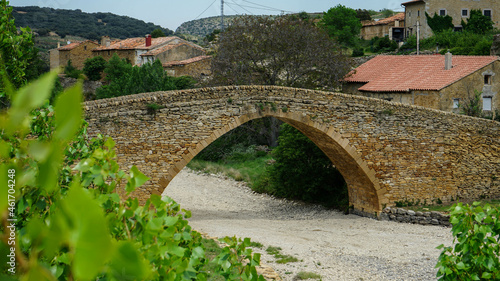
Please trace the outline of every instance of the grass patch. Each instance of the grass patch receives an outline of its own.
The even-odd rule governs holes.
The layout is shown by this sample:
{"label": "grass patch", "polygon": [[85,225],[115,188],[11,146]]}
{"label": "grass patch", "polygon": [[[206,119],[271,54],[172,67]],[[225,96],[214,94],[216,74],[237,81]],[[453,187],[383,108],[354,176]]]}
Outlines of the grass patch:
{"label": "grass patch", "polygon": [[262,249],[264,247],[263,244],[262,244],[258,242],[251,241],[250,244],[250,246],[249,247]]}
{"label": "grass patch", "polygon": [[[461,201],[455,201],[449,204],[433,205],[427,205],[413,206],[401,207],[408,210],[419,211],[423,212],[434,211],[446,213],[449,213],[449,209],[455,204],[460,202],[464,204],[468,204],[470,205],[475,201],[473,200],[465,200]],[[484,205],[488,204],[492,207],[496,208],[500,208],[500,199],[495,199],[497,200],[474,200],[481,203],[480,206],[484,206]]]}
{"label": "grass patch", "polygon": [[191,169],[197,171],[202,171],[209,174],[222,174],[237,181],[242,181],[247,182],[251,188],[258,183],[262,175],[264,174],[267,167],[267,162],[273,158],[267,153],[258,157],[241,162],[229,159],[223,162],[213,162],[195,159],[189,162],[187,166]]}
{"label": "grass patch", "polygon": [[298,273],[295,278],[297,280],[301,280],[314,279],[321,280],[321,275],[311,272],[306,272],[302,271]]}
{"label": "grass patch", "polygon": [[283,264],[289,263],[292,262],[296,262],[299,260],[298,259],[294,257],[289,255],[285,255],[281,254],[281,250],[283,250],[279,247],[269,246],[266,250],[267,253],[274,256],[276,259],[276,263]]}

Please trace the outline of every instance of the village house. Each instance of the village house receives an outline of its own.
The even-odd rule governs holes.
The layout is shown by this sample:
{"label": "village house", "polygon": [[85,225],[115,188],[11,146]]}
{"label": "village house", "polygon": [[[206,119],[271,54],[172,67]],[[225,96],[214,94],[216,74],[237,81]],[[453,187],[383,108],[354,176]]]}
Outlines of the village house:
{"label": "village house", "polygon": [[205,78],[211,74],[211,56],[198,56],[190,59],[178,61],[171,61],[163,64],[164,69],[167,73],[167,75],[176,77],[185,76],[190,76],[196,79],[201,79]]}
{"label": "village house", "polygon": [[379,20],[369,21],[362,21],[361,38],[365,40],[370,40],[376,37],[382,37],[389,36],[389,39],[400,42],[404,39],[404,21],[405,13],[399,13],[391,17]]}
{"label": "village house", "polygon": [[496,73],[500,71],[500,63],[497,56],[453,56],[448,52],[446,55],[397,56],[379,55],[355,69],[344,81],[343,91],[347,93],[382,99],[397,102],[427,107],[444,111],[459,113],[462,105],[472,97],[476,91],[481,93],[482,110],[486,114],[494,114],[495,110],[500,109],[500,99],[498,95],[500,88],[500,75],[496,77]]}
{"label": "village house", "polygon": [[98,43],[93,41],[87,40],[88,41],[70,43],[67,45],[50,50],[50,68],[51,70],[66,66],[70,59],[72,64],[75,68],[82,70],[84,65],[85,60],[93,56],[92,50],[101,46]]}
{"label": "village house", "polygon": [[158,59],[163,63],[166,63],[172,61],[179,61],[188,59],[206,54],[203,48],[195,44],[175,36],[154,38],[149,35],[143,38],[130,38],[122,40],[112,41],[108,38],[103,38],[101,46],[93,50],[93,56],[101,56],[107,61],[116,53],[119,57],[127,60],[133,65],[141,65],[148,62],[153,62]]}
{"label": "village house", "polygon": [[496,0],[476,0],[472,1],[456,0],[412,0],[401,4],[405,7],[405,20],[406,36],[416,35],[419,28],[421,38],[426,38],[432,36],[432,31],[427,23],[426,13],[433,17],[436,14],[442,16],[448,15],[452,17],[454,26],[456,30],[462,30],[461,22],[462,20],[466,21],[470,16],[470,10],[480,10],[482,14],[491,17],[495,28],[500,28],[500,1]]}

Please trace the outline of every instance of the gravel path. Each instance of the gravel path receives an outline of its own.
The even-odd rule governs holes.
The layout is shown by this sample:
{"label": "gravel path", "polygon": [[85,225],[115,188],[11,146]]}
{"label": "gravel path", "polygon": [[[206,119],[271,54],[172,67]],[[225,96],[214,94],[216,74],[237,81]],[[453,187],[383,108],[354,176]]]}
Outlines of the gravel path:
{"label": "gravel path", "polygon": [[424,226],[381,221],[341,213],[316,206],[307,205],[274,198],[266,195],[256,194],[243,184],[221,177],[194,173],[186,168],[177,175],[163,193],[180,203],[182,208],[193,211],[190,226],[211,236],[220,237],[228,236],[249,237],[254,241],[262,243],[265,249],[269,246],[282,247],[282,253],[297,257],[300,261],[283,265],[275,263],[274,258],[264,254],[261,259],[276,270],[283,280],[293,280],[297,273],[301,271],[313,272],[321,275],[323,280],[436,280],[434,267],[440,252],[436,247],[441,244],[451,245],[452,239],[450,229],[437,226]]}

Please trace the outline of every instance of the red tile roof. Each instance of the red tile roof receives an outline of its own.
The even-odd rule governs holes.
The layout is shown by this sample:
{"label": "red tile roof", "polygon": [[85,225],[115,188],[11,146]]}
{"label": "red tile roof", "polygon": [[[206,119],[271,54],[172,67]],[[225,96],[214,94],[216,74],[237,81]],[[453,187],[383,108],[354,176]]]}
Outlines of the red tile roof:
{"label": "red tile roof", "polygon": [[380,55],[361,65],[355,71],[351,72],[351,76],[345,79],[346,82],[360,82],[366,84],[359,88],[360,91],[379,92],[408,92],[414,90],[440,90],[458,81],[484,67],[497,61],[499,58],[495,56],[452,56],[452,62],[453,68],[449,70],[445,70],[444,65],[445,56],[441,55],[399,56],[390,56]]}
{"label": "red tile roof", "polygon": [[201,47],[195,44],[190,43],[186,42],[180,42],[182,43],[174,44],[169,44],[155,49],[147,52],[147,53],[140,55],[143,56],[155,56],[168,50],[170,50],[178,47],[182,45],[187,45],[200,50],[204,50]]}
{"label": "red tile roof", "polygon": [[178,37],[172,36],[170,37],[166,37],[152,38],[152,43],[150,47],[146,47],[146,41],[145,37],[130,38],[122,40],[116,41],[111,42],[109,47],[104,46],[94,49],[94,51],[113,50],[149,50],[154,49],[170,41],[175,39],[179,39]]}
{"label": "red tile roof", "polygon": [[210,58],[212,57],[210,56],[199,56],[197,57],[191,58],[186,60],[178,61],[170,61],[166,63],[163,64],[163,67],[168,67],[175,66],[184,65],[196,62]]}
{"label": "red tile roof", "polygon": [[67,50],[71,50],[75,48],[81,44],[83,42],[75,42],[71,43],[67,45],[63,46],[57,49],[60,51]]}
{"label": "red tile roof", "polygon": [[397,21],[403,21],[405,18],[405,13],[399,13],[391,17],[379,20],[380,21],[364,21],[363,26],[368,26],[383,25],[391,23]]}
{"label": "red tile roof", "polygon": [[61,47],[56,50],[60,50],[59,51],[71,50],[77,47],[81,44],[88,42],[95,43],[93,44],[98,45],[98,43],[94,41],[88,40],[81,42],[74,42],[67,45]]}

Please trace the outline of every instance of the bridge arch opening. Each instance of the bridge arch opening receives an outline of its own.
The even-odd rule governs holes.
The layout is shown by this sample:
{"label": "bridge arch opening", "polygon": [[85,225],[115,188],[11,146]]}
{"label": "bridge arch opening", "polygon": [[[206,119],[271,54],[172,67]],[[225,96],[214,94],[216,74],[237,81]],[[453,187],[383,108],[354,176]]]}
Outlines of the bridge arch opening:
{"label": "bridge arch opening", "polygon": [[325,125],[314,121],[300,114],[283,112],[274,112],[266,109],[264,112],[252,113],[242,115],[238,117],[234,117],[232,121],[222,128],[214,132],[194,149],[172,168],[167,177],[163,178],[160,182],[161,192],[166,188],[168,184],[193,158],[214,141],[230,131],[251,120],[266,117],[274,117],[292,126],[297,129],[307,137],[317,146],[321,149],[343,176],[346,182],[348,189],[349,204],[355,212],[365,215],[376,216],[381,212],[382,208],[380,201],[385,193],[380,188],[374,171],[370,169],[355,148],[350,145],[348,140],[344,138],[338,133],[334,127],[329,127]]}

